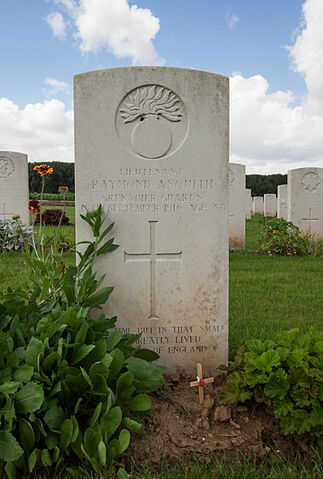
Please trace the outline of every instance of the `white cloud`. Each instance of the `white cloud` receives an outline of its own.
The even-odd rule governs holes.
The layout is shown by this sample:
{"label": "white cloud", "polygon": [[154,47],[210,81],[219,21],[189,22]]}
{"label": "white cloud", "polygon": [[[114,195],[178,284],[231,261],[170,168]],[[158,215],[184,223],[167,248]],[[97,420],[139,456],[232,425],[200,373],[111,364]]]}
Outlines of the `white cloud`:
{"label": "white cloud", "polygon": [[130,57],[133,64],[140,65],[146,64],[153,65],[159,65],[164,64],[164,60],[157,55],[153,42],[160,28],[159,18],[153,16],[150,9],[140,8],[136,5],[129,5],[128,0],[54,0],[55,4],[63,6],[76,27],[75,37],[79,40],[81,52],[85,53],[98,51],[102,48],[112,52],[118,58]]}
{"label": "white cloud", "polygon": [[231,136],[232,140],[231,151],[231,161],[246,163],[248,172],[258,173],[285,172],[289,169],[301,167],[314,166],[323,167],[323,84],[322,80],[323,64],[323,0],[306,0],[303,5],[303,19],[292,46],[288,47],[295,71],[304,75],[308,92],[302,103],[296,106],[293,95],[290,91],[279,91],[272,94],[268,93],[269,86],[267,80],[259,75],[244,79],[241,74],[234,75],[231,81]]}
{"label": "white cloud", "polygon": [[227,24],[229,29],[232,30],[235,26],[240,20],[240,18],[236,15],[232,13],[231,14],[227,16]]}
{"label": "white cloud", "polygon": [[53,32],[54,36],[60,39],[64,39],[66,35],[66,24],[63,17],[61,13],[57,12],[53,12],[48,15],[46,19],[47,22],[51,28],[52,32]]}
{"label": "white cloud", "polygon": [[73,144],[73,115],[72,111],[67,111],[64,103],[58,100],[54,99],[40,103],[27,105],[22,110],[12,101],[6,98],[0,98],[0,150],[15,151],[27,153],[29,157],[29,161],[74,161]]}
{"label": "white cloud", "polygon": [[289,49],[293,62],[294,70],[304,75],[308,91],[308,96],[307,107],[311,110],[323,114],[323,84],[322,80],[323,64],[323,4],[322,0],[306,0],[303,6],[303,23],[295,42]]}
{"label": "white cloud", "polygon": [[45,85],[44,92],[46,96],[51,97],[61,94],[66,94],[70,93],[70,85],[64,81],[60,81],[54,78],[49,77],[44,80]]}
{"label": "white cloud", "polygon": [[279,91],[272,93],[268,93],[269,85],[265,78],[259,75],[244,79],[241,75],[234,75],[231,80],[231,161],[245,163],[249,173],[264,173],[285,172],[289,169],[310,166],[323,166],[323,110],[321,115],[311,112],[304,106],[295,106],[293,94],[289,91]]}
{"label": "white cloud", "polygon": [[[246,78],[240,73],[233,74],[231,80],[231,161],[245,163],[248,173],[266,173],[285,172],[289,169],[308,166],[323,166],[323,83],[319,74],[323,69],[323,32],[318,25],[323,24],[322,11],[322,2],[318,0],[307,0],[304,4],[304,24],[296,37],[293,45],[290,49],[296,70],[305,75],[308,93],[302,104],[296,104],[292,91],[278,91],[270,93],[268,82],[261,74]],[[73,161],[73,115],[62,101],[54,99],[20,108],[11,100],[0,97],[0,149],[27,152],[31,161]],[[56,94],[66,91],[68,84],[49,77],[45,82],[48,88],[57,88]],[[56,0],[57,3],[64,4],[78,18],[84,10],[72,0]],[[101,4],[101,0],[82,0],[83,9],[87,5]],[[116,1],[117,5],[128,3]],[[110,4],[110,0],[106,0],[105,4]]]}

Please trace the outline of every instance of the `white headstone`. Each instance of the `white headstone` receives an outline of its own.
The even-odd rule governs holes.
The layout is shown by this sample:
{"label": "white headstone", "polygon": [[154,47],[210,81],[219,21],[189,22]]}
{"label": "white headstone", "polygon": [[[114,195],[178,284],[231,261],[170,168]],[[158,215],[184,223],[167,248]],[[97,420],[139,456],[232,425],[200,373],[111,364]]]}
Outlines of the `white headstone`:
{"label": "white headstone", "polygon": [[317,237],[323,238],[323,168],[300,168],[288,171],[288,220],[291,221],[301,229],[304,233],[315,233]]}
{"label": "white headstone", "polygon": [[245,189],[245,194],[246,200],[245,198],[246,204],[245,202],[246,212],[246,219],[251,219],[252,212],[253,208],[252,197],[251,192],[252,194],[252,190],[248,188]]}
{"label": "white headstone", "polygon": [[28,208],[29,194],[28,171],[28,163],[26,154],[4,151],[0,151],[0,220],[7,219],[12,219],[12,217],[19,216],[22,223],[29,225],[29,212]]}
{"label": "white headstone", "polygon": [[286,220],[288,220],[288,186],[286,185],[279,185],[277,191],[277,216],[278,218],[282,218]]}
{"label": "white headstone", "polygon": [[245,173],[245,165],[234,163],[229,163],[229,246],[233,249],[241,249],[245,247]]}
{"label": "white headstone", "polygon": [[[100,273],[107,273],[106,283],[115,287],[106,308],[107,315],[118,315],[118,327],[132,333],[143,332],[139,344],[155,350],[161,355],[160,363],[166,366],[167,372],[174,372],[180,365],[190,374],[194,375],[197,362],[202,362],[207,374],[215,371],[214,367],[227,361],[228,331],[228,190],[227,182],[229,125],[229,85],[226,77],[200,71],[158,67],[111,68],[75,76],[76,200],[77,219],[85,205],[89,210],[102,203],[109,220],[115,222],[115,238],[120,247],[114,252],[101,258],[96,267]],[[85,240],[90,236],[86,223],[77,220],[77,241]]]}
{"label": "white headstone", "polygon": [[277,199],[276,194],[264,194],[264,216],[269,217],[275,217],[277,214]]}
{"label": "white headstone", "polygon": [[263,197],[259,196],[255,196],[254,198],[253,196],[253,213],[257,215],[264,215],[264,201]]}

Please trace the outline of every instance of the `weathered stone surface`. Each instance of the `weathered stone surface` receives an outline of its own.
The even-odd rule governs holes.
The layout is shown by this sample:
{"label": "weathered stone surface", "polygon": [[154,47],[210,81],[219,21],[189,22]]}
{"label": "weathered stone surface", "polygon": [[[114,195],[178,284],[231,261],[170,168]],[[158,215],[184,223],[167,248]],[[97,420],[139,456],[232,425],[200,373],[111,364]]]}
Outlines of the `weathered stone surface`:
{"label": "weathered stone surface", "polygon": [[303,231],[307,233],[314,234],[319,238],[323,238],[323,168],[300,168],[288,171],[288,219],[296,225]]}
{"label": "weathered stone surface", "polygon": [[229,163],[229,246],[233,249],[241,249],[245,247],[245,165],[234,163]]}
{"label": "weathered stone surface", "polygon": [[246,208],[246,219],[251,219],[253,207],[251,192],[251,189],[247,188],[245,190],[246,204],[245,202]]}
{"label": "weathered stone surface", "polygon": [[29,195],[28,170],[27,155],[20,153],[4,151],[0,151],[0,219],[10,219],[14,216],[19,216],[21,220],[24,224],[29,224],[29,214],[28,207]]}
{"label": "weathered stone surface", "polygon": [[278,218],[282,218],[286,220],[288,220],[288,185],[279,185],[277,189],[277,216]]}
{"label": "weathered stone surface", "polygon": [[275,217],[277,214],[277,199],[276,194],[265,194],[264,197],[264,216],[269,217]]}
{"label": "weathered stone surface", "polygon": [[[110,315],[118,315],[118,326],[128,332],[143,333],[138,343],[159,353],[168,373],[173,374],[179,364],[191,375],[195,375],[196,362],[202,362],[206,375],[211,374],[216,366],[227,361],[228,326],[228,185],[229,87],[227,78],[206,72],[173,68],[151,67],[133,67],[91,72],[75,76],[76,219],[84,206],[90,209],[102,202],[109,221],[115,221],[115,237],[121,248],[98,261],[97,269],[101,273],[107,273],[106,283],[115,287],[105,311]],[[86,240],[89,236],[87,225],[77,219],[77,241]]]}
{"label": "weathered stone surface", "polygon": [[259,196],[255,197],[253,197],[253,213],[259,215],[264,215],[264,201],[263,197]]}

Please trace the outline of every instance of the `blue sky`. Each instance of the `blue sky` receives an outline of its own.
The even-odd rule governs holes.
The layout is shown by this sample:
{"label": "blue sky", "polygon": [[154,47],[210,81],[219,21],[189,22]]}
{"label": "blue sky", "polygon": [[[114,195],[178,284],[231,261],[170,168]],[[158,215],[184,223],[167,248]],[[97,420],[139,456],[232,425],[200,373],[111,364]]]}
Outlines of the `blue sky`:
{"label": "blue sky", "polygon": [[323,0],[315,0],[195,0],[1,0],[0,7],[0,149],[28,152],[30,161],[73,161],[73,126],[72,83],[74,74],[95,69],[142,64],[150,64],[194,68],[227,75],[231,78],[231,161],[246,163],[248,172],[262,173],[285,172],[290,168],[305,166],[323,166],[323,88],[321,80],[323,69]]}

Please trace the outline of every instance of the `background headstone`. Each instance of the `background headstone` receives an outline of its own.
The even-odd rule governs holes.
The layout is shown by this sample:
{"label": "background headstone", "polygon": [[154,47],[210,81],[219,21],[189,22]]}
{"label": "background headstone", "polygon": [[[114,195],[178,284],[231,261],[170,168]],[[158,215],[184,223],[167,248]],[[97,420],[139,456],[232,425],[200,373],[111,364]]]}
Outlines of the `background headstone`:
{"label": "background headstone", "polygon": [[12,219],[13,216],[19,216],[22,223],[29,225],[29,210],[28,210],[29,194],[27,154],[4,151],[0,151],[0,219]]}
{"label": "background headstone", "polygon": [[232,249],[241,249],[245,247],[245,180],[245,165],[234,163],[229,163],[229,247]]}
{"label": "background headstone", "polygon": [[269,217],[275,217],[277,214],[277,199],[276,194],[264,194],[264,216]]}
{"label": "background headstone", "polygon": [[301,229],[304,233],[315,233],[317,237],[323,238],[323,168],[300,168],[288,171],[288,220],[291,221]]}
{"label": "background headstone", "polygon": [[282,218],[286,220],[288,220],[288,185],[279,185],[277,189],[277,216],[278,218]]}
{"label": "background headstone", "polygon": [[263,197],[259,196],[255,196],[254,198],[253,196],[253,213],[259,215],[264,215],[264,201]]}
{"label": "background headstone", "polygon": [[[202,362],[207,375],[214,371],[214,367],[227,361],[228,331],[228,189],[227,181],[229,133],[229,83],[226,77],[200,71],[158,67],[135,67],[104,70],[77,75],[75,79],[76,200],[76,219],[85,207],[92,209],[102,202],[109,221],[115,221],[115,239],[122,246],[114,252],[100,259],[96,267],[100,273],[107,273],[106,283],[115,287],[106,308],[107,315],[118,315],[118,327],[133,333],[143,332],[139,343],[159,353],[168,373],[174,372],[181,365],[189,374],[194,375],[197,362]],[[89,239],[89,231],[86,224],[77,219],[77,241]]]}
{"label": "background headstone", "polygon": [[246,204],[245,202],[246,210],[246,219],[251,219],[253,206],[252,200],[251,189],[247,188],[245,190]]}

